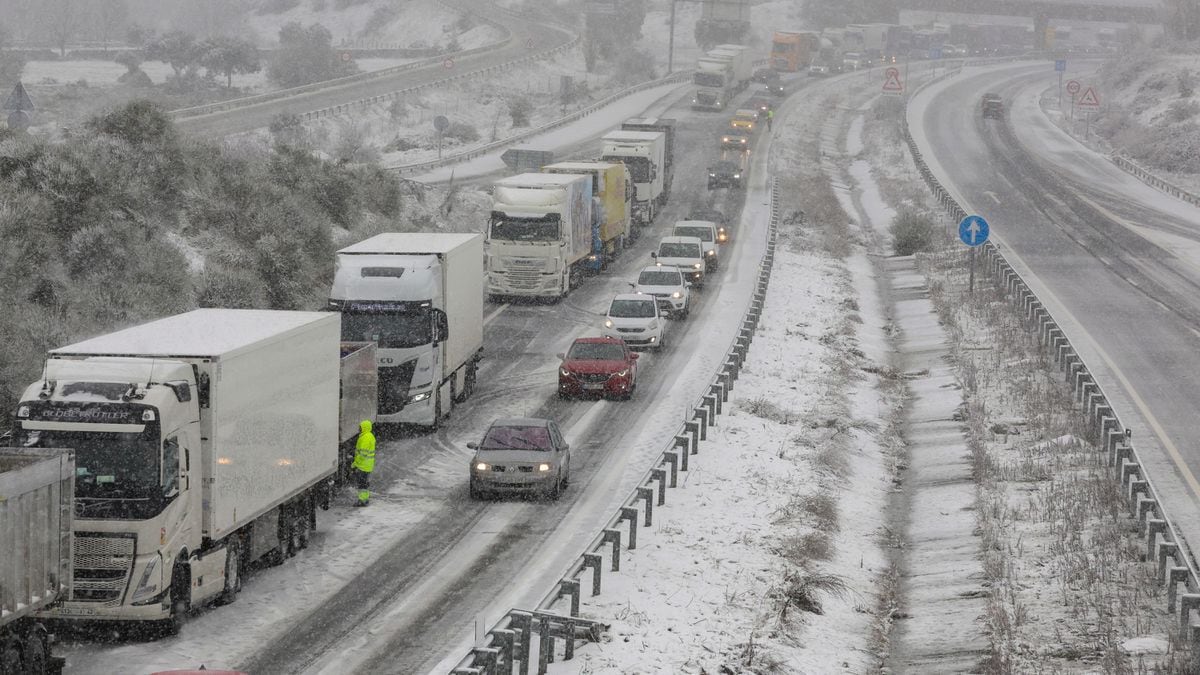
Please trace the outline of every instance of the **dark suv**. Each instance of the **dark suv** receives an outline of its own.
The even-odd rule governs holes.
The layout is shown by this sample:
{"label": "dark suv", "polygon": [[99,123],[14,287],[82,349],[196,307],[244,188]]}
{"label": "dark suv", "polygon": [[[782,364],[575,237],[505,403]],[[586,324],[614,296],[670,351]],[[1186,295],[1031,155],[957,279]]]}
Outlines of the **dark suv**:
{"label": "dark suv", "polygon": [[984,118],[1002,119],[1003,115],[1003,103],[1001,98],[998,94],[992,93],[987,93],[982,96],[981,105],[983,119]]}
{"label": "dark suv", "polygon": [[717,187],[722,187],[741,188],[743,181],[742,168],[738,163],[727,160],[722,160],[709,167],[708,178],[708,189],[711,190]]}

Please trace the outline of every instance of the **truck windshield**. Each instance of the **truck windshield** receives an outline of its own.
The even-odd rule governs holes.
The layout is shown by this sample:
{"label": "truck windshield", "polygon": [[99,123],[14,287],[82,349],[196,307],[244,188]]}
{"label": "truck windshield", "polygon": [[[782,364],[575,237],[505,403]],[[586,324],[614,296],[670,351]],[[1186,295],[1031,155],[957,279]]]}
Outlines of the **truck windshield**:
{"label": "truck windshield", "polygon": [[375,342],[379,348],[392,349],[416,347],[432,343],[432,321],[427,303],[421,303],[421,306],[402,311],[397,305],[381,303],[378,308],[368,309],[349,308],[341,311],[342,340]]}
{"label": "truck windshield", "polygon": [[163,481],[160,475],[161,460],[157,425],[148,424],[143,432],[122,433],[83,431],[18,430],[19,444],[25,447],[56,448],[70,448],[75,451],[76,461],[75,495],[77,516],[85,518],[106,519],[146,519],[158,513],[165,503]]}
{"label": "truck windshield", "polygon": [[625,318],[652,318],[656,316],[655,310],[656,306],[655,302],[652,298],[645,300],[634,300],[614,299],[607,314],[612,317]]}
{"label": "truck windshield", "polygon": [[707,227],[681,226],[675,228],[674,235],[679,236],[697,237],[705,242],[710,242],[713,240],[712,229]]}
{"label": "truck windshield", "polygon": [[553,213],[537,217],[517,217],[494,211],[491,216],[490,231],[490,238],[494,240],[507,241],[560,241],[560,214]]}
{"label": "truck windshield", "polygon": [[711,73],[700,71],[694,73],[693,81],[696,85],[708,87],[714,87],[719,88],[724,86],[725,78],[722,73]]}
{"label": "truck windshield", "polygon": [[699,245],[688,243],[662,243],[658,253],[659,257],[668,258],[700,258]]}
{"label": "truck windshield", "polygon": [[604,156],[602,159],[607,162],[620,162],[625,164],[630,172],[631,181],[635,183],[645,183],[650,182],[649,160],[645,157],[623,156]]}

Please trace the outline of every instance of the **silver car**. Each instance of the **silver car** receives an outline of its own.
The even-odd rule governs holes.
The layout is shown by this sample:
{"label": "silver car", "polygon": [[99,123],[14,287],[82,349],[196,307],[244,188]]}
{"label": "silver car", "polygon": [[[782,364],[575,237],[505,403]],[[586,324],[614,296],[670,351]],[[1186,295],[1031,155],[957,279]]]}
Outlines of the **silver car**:
{"label": "silver car", "polygon": [[569,482],[570,472],[570,448],[554,420],[536,418],[507,418],[494,421],[480,443],[468,443],[467,447],[476,451],[470,465],[470,497],[477,500],[490,493],[530,493],[557,499]]}

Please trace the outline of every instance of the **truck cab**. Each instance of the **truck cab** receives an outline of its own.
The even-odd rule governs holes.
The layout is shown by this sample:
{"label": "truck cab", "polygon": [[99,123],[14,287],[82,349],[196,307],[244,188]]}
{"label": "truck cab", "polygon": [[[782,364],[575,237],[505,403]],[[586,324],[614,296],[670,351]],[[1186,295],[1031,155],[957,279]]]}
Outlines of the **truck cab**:
{"label": "truck cab", "polygon": [[702,240],[696,237],[669,236],[662,239],[657,250],[651,253],[652,258],[663,265],[669,265],[677,267],[685,273],[687,279],[697,286],[702,286],[706,278],[708,269]]}

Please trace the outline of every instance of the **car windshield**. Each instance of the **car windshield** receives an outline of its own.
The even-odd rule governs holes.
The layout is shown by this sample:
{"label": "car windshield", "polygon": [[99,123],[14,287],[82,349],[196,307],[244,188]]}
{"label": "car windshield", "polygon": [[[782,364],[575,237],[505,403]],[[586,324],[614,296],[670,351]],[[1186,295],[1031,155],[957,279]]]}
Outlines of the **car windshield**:
{"label": "car windshield", "polygon": [[655,302],[651,299],[644,300],[622,299],[615,299],[612,303],[609,310],[608,315],[612,317],[625,318],[652,318],[656,316],[655,307]]}
{"label": "car windshield", "polygon": [[655,270],[651,271],[644,271],[639,275],[638,282],[639,285],[655,286],[674,286],[681,285],[680,272],[673,270]]}
{"label": "car windshield", "polygon": [[676,236],[696,237],[706,242],[712,241],[713,237],[711,228],[707,227],[691,226],[677,226],[674,232]]}
{"label": "car windshield", "polygon": [[572,346],[567,355],[567,360],[588,360],[619,361],[624,359],[624,350],[619,344],[610,343],[577,343]]}
{"label": "car windshield", "polygon": [[660,244],[659,256],[667,258],[701,258],[699,244],[685,243],[671,243],[669,242]]}
{"label": "car windshield", "polygon": [[[700,220],[721,223],[725,221],[724,215],[717,211],[693,211],[687,215],[687,220]],[[727,165],[730,166],[737,166],[731,162],[721,162],[716,165],[719,167]]]}
{"label": "car windshield", "polygon": [[548,451],[552,449],[549,429],[544,426],[515,426],[492,426],[487,432],[483,441],[480,446],[480,450],[500,450],[523,449]]}

